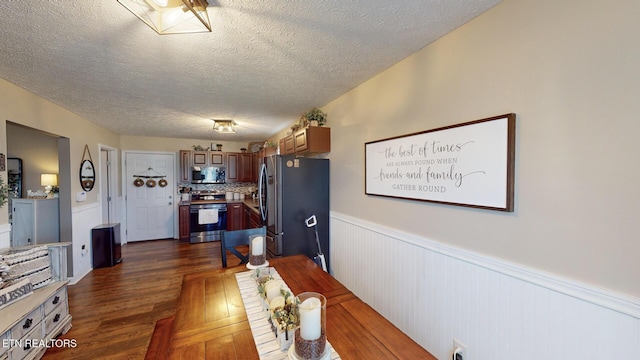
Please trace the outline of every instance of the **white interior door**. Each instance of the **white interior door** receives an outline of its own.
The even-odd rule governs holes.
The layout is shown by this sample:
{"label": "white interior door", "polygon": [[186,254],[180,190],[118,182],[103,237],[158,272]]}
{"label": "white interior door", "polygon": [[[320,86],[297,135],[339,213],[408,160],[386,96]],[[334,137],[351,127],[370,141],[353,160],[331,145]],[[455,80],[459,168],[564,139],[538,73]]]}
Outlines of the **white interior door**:
{"label": "white interior door", "polygon": [[[126,233],[127,241],[174,238],[174,204],[173,191],[175,187],[174,162],[175,154],[141,153],[126,153],[125,162],[126,172],[125,179],[126,193],[127,229]],[[135,179],[140,179],[145,183],[140,186],[136,186]],[[163,178],[166,182],[166,186],[160,186]]]}

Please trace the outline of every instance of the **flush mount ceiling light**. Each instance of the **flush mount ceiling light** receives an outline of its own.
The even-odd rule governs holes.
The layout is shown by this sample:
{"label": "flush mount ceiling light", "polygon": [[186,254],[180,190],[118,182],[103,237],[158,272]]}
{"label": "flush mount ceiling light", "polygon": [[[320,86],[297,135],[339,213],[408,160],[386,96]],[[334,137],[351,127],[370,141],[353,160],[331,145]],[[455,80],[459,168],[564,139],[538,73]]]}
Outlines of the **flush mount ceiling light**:
{"label": "flush mount ceiling light", "polygon": [[213,128],[216,132],[223,133],[235,133],[237,124],[232,120],[213,120],[214,122]]}
{"label": "flush mount ceiling light", "polygon": [[207,10],[208,4],[206,0],[116,0],[122,5],[159,34],[174,34],[185,33],[212,32]]}

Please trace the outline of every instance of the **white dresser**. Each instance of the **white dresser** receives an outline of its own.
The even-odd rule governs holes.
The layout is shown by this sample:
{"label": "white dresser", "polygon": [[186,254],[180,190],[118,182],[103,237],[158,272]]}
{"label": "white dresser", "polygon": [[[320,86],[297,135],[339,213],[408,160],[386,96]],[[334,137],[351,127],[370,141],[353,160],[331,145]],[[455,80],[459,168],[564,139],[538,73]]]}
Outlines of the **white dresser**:
{"label": "white dresser", "polygon": [[11,204],[12,217],[11,246],[13,247],[34,245],[57,242],[59,241],[59,202],[57,198],[49,199],[20,199],[12,199]]}
{"label": "white dresser", "polygon": [[36,290],[30,295],[0,310],[3,316],[0,317],[0,360],[13,360],[40,359],[49,346],[68,346],[73,344],[58,345],[54,339],[57,335],[66,333],[71,327],[71,317],[69,313],[67,291],[67,281],[58,281]]}
{"label": "white dresser", "polygon": [[[35,290],[31,294],[19,299],[0,309],[0,360],[26,360],[41,359],[48,347],[75,346],[75,339],[72,343],[67,339],[55,339],[58,335],[66,333],[71,327],[72,318],[69,312],[67,285],[67,253],[71,245],[70,241],[53,244],[47,244],[51,267],[52,277],[54,282]],[[0,254],[6,254],[13,252],[26,251],[30,247],[17,249],[0,249]]]}

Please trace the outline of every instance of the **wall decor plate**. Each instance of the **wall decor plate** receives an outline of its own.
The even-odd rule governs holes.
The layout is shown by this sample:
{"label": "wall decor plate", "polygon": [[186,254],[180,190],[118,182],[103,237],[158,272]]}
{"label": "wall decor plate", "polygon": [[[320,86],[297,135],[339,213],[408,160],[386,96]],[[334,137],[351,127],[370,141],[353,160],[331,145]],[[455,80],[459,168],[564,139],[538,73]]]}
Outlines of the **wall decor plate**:
{"label": "wall decor plate", "polygon": [[142,179],[138,178],[134,180],[133,184],[137,187],[142,187],[140,186],[144,185],[144,181]]}
{"label": "wall decor plate", "polygon": [[169,184],[168,183],[166,179],[162,179],[158,181],[158,184],[159,186],[164,188],[165,187]]}
{"label": "wall decor plate", "polygon": [[146,186],[152,188],[156,186],[156,181],[152,179],[148,179],[146,182]]}

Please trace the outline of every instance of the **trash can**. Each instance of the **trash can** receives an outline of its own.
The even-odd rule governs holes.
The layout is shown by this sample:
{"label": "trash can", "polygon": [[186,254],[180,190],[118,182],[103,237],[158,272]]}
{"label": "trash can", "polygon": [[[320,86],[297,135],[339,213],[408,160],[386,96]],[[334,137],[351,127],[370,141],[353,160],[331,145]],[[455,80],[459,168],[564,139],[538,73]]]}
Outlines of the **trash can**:
{"label": "trash can", "polygon": [[120,223],[111,223],[97,226],[92,229],[92,250],[93,268],[111,267],[121,262],[122,258],[121,253],[120,228]]}

